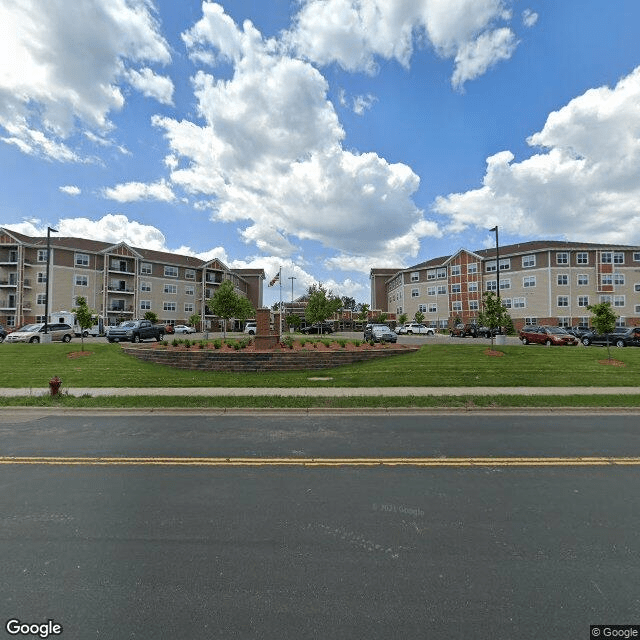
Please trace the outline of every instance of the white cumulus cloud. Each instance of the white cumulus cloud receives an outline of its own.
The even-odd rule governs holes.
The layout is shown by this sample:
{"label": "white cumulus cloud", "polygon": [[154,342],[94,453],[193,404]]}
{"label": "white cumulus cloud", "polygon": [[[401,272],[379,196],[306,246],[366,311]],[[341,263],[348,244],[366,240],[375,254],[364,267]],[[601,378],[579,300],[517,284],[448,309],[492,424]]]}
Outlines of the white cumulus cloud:
{"label": "white cumulus cloud", "polygon": [[499,152],[487,159],[487,168],[482,188],[437,198],[433,210],[450,218],[450,230],[459,231],[473,225],[486,228],[496,225],[514,234],[537,236],[564,236],[574,240],[620,243],[640,243],[640,66],[613,87],[603,87],[589,90],[549,116],[543,129],[528,138],[528,144],[540,150],[527,159],[517,162],[510,151]]}
{"label": "white cumulus cloud", "polygon": [[120,184],[112,188],[105,188],[102,193],[105,198],[121,202],[133,202],[141,200],[156,200],[166,202],[171,202],[175,200],[175,196],[170,186],[163,180],[150,184],[138,182],[132,182]]}
{"label": "white cumulus cloud", "polygon": [[78,187],[74,185],[68,185],[59,187],[60,191],[67,194],[67,195],[76,196],[81,194],[81,189]]}

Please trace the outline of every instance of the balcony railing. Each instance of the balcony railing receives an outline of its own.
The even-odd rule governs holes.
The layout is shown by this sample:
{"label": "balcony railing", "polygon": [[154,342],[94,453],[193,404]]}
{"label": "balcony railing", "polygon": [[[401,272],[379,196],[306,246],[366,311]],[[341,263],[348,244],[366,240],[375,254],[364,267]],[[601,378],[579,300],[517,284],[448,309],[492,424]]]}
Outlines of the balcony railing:
{"label": "balcony railing", "polygon": [[134,294],[135,290],[129,287],[123,287],[111,285],[108,285],[107,291],[112,292],[119,293]]}

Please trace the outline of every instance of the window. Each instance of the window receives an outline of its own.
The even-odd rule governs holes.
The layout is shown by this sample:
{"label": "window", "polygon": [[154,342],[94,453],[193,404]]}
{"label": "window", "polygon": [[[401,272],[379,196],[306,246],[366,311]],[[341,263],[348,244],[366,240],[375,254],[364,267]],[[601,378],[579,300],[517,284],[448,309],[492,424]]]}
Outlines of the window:
{"label": "window", "polygon": [[509,278],[507,279],[501,279],[500,282],[500,288],[501,290],[510,289],[511,287],[511,279]]}
{"label": "window", "polygon": [[468,285],[468,291],[471,292],[477,292],[478,290],[478,283],[476,282],[469,282]]}
{"label": "window", "polygon": [[581,286],[584,286],[589,284],[589,276],[586,274],[578,274],[577,279],[577,284]]}
{"label": "window", "polygon": [[636,292],[640,292],[640,283],[635,283],[634,287],[634,291]]}
{"label": "window", "polygon": [[617,272],[615,273],[614,274],[614,284],[617,285],[624,285],[625,283],[625,278],[624,274]]}
{"label": "window", "polygon": [[437,288],[437,293],[440,294],[447,294],[447,289],[446,285],[439,285]]}
{"label": "window", "polygon": [[461,301],[457,301],[452,303],[452,310],[455,312],[462,312],[462,303]]}
{"label": "window", "polygon": [[508,309],[512,308],[512,299],[510,298],[503,298],[502,301],[505,307]]}
{"label": "window", "polygon": [[191,280],[195,280],[196,273],[195,270],[191,269],[186,269],[185,272],[185,279]]}
{"label": "window", "polygon": [[163,311],[171,311],[175,312],[176,310],[176,303],[174,302],[169,302],[165,301],[164,303],[163,301]]}
{"label": "window", "polygon": [[418,282],[419,280],[419,272],[411,272],[410,276],[411,282]]}
{"label": "window", "polygon": [[451,287],[451,293],[453,294],[457,294],[461,293],[461,284],[457,283],[459,284],[452,284]]}
{"label": "window", "polygon": [[616,307],[624,307],[625,305],[625,296],[623,295],[615,295],[617,296],[613,296],[613,306]]}
{"label": "window", "polygon": [[578,296],[577,302],[577,306],[580,307],[585,307],[589,306],[589,296]]}
{"label": "window", "polygon": [[497,281],[495,280],[490,280],[486,282],[486,291],[497,291]]}
{"label": "window", "polygon": [[37,277],[37,282],[40,283],[46,283],[47,279],[46,277],[46,273],[42,272],[38,272]]}
{"label": "window", "polygon": [[44,263],[42,262],[47,262],[47,250],[45,249],[39,249],[37,252],[37,262]]}
{"label": "window", "polygon": [[192,303],[185,303],[184,306],[184,312],[187,313],[193,313],[194,309],[194,304]]}
{"label": "window", "polygon": [[635,305],[635,313],[638,314],[640,313],[640,305]]}
{"label": "window", "polygon": [[152,272],[152,265],[149,263],[141,263],[140,268],[140,273],[144,275],[150,275]]}
{"label": "window", "polygon": [[[15,316],[11,315],[9,316],[7,316],[7,326],[12,328],[15,327]],[[40,322],[44,320],[38,320],[36,316],[36,322]]]}
{"label": "window", "polygon": [[614,253],[613,254],[613,263],[616,264],[624,264],[624,253],[620,252],[616,252]]}
{"label": "window", "polygon": [[536,277],[534,276],[528,276],[523,278],[523,285],[525,288],[530,287],[535,287],[536,285]]}
{"label": "window", "polygon": [[177,294],[177,286],[178,285],[165,283],[164,286],[163,292],[166,294]]}
{"label": "window", "polygon": [[557,301],[557,306],[560,307],[568,307],[569,305],[569,300],[568,296],[558,296]]}
{"label": "window", "polygon": [[428,312],[431,313],[437,313],[437,304],[433,304],[433,303],[428,305]]}
{"label": "window", "polygon": [[600,295],[599,298],[600,303],[604,303],[608,302],[610,305],[612,302],[612,296],[610,295]]}
{"label": "window", "polygon": [[577,254],[577,259],[576,257],[577,264],[581,265],[585,264],[584,265],[588,264],[588,253],[586,252],[580,252],[578,253]]}
{"label": "window", "polygon": [[496,272],[497,270],[496,265],[496,261],[494,260],[486,263],[485,267],[485,271],[488,272]]}
{"label": "window", "polygon": [[170,266],[166,265],[164,267],[164,276],[167,277],[173,277],[177,278],[178,276],[178,268],[174,266]]}
{"label": "window", "polygon": [[568,281],[569,277],[568,274],[558,274],[557,277],[557,284],[561,286],[563,286],[568,285]]}
{"label": "window", "polygon": [[637,261],[636,262],[640,261],[640,252],[634,252],[633,255],[633,261]]}
{"label": "window", "polygon": [[141,291],[144,292],[150,292],[152,291],[152,287],[150,282],[146,281],[141,281]]}
{"label": "window", "polygon": [[570,321],[569,317],[558,317],[558,326],[561,327],[568,327],[570,326],[569,321]]}
{"label": "window", "polygon": [[469,303],[469,308],[471,311],[475,311],[479,310],[479,302],[476,300],[470,300]]}
{"label": "window", "polygon": [[569,262],[569,254],[566,252],[560,252],[556,253],[556,263],[559,264],[568,264]]}
{"label": "window", "polygon": [[186,285],[185,288],[185,295],[189,295],[191,296],[195,295],[195,287],[192,285]]}
{"label": "window", "polygon": [[75,275],[75,286],[88,286],[88,277],[84,275]]}
{"label": "window", "polygon": [[418,289],[415,288],[411,290],[411,297],[419,297],[419,289]]}
{"label": "window", "polygon": [[151,308],[151,301],[149,300],[141,300],[140,303],[140,309],[143,310],[150,310]]}
{"label": "window", "polygon": [[467,266],[467,273],[470,274],[474,274],[478,273],[478,264],[474,262],[475,263],[469,263]]}
{"label": "window", "polygon": [[536,265],[536,256],[534,255],[526,255],[528,256],[523,256],[522,260],[522,264],[523,268],[528,268],[535,267]]}
{"label": "window", "polygon": [[457,276],[461,275],[461,266],[459,265],[453,265],[449,268],[452,276]]}
{"label": "window", "polygon": [[526,298],[523,297],[513,298],[513,308],[525,308],[526,306]]}
{"label": "window", "polygon": [[[510,259],[506,258],[507,259],[500,259],[500,269],[501,271],[510,269]],[[486,267],[485,268],[486,272],[496,272],[496,261],[494,260],[486,263]]]}
{"label": "window", "polygon": [[446,278],[447,276],[447,269],[445,268],[439,268],[441,269],[437,269],[437,278],[439,279]]}
{"label": "window", "polygon": [[604,285],[612,285],[613,283],[613,274],[607,273],[609,274],[601,274],[601,284]]}
{"label": "window", "polygon": [[75,253],[74,258],[75,266],[80,267],[89,267],[89,255],[81,253]]}
{"label": "window", "polygon": [[604,264],[611,264],[612,262],[612,252],[602,252],[601,257],[601,263]]}
{"label": "window", "polygon": [[423,313],[427,311],[427,305],[423,304],[419,304],[421,305],[418,305],[418,310]]}
{"label": "window", "polygon": [[432,280],[436,279],[436,271],[434,270],[431,270],[427,271],[427,278],[428,280]]}
{"label": "window", "polygon": [[39,305],[45,305],[46,303],[46,293],[41,293],[37,295],[37,299],[36,303]]}
{"label": "window", "polygon": [[427,290],[427,295],[430,296],[435,296],[436,294],[436,287],[434,286],[432,287],[428,287]]}

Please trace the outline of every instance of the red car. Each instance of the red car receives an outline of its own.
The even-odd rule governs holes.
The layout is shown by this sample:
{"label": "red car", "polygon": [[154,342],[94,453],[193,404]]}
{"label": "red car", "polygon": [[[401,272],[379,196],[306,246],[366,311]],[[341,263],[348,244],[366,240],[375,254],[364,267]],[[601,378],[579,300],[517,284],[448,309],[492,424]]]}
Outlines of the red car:
{"label": "red car", "polygon": [[166,324],[164,327],[164,333],[167,334],[173,334],[175,333],[174,326],[170,324]]}
{"label": "red car", "polygon": [[565,345],[574,346],[579,344],[579,340],[561,327],[547,326],[525,326],[519,333],[519,338],[524,345],[536,343],[548,345],[546,346],[556,345],[560,346]]}

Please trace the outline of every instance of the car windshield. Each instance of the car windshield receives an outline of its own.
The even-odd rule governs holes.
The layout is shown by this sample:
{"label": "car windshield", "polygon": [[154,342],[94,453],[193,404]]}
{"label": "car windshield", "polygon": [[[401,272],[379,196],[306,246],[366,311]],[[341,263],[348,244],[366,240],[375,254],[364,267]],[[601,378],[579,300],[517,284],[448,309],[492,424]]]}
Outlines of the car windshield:
{"label": "car windshield", "polygon": [[131,321],[127,321],[120,323],[120,325],[119,326],[123,328],[130,328],[135,326],[135,323]]}
{"label": "car windshield", "polygon": [[549,327],[548,329],[547,327],[547,332],[553,334],[565,334],[566,332],[563,328],[557,327]]}
{"label": "car windshield", "polygon": [[19,332],[30,332],[37,331],[45,325],[42,324],[29,324],[17,330]]}

